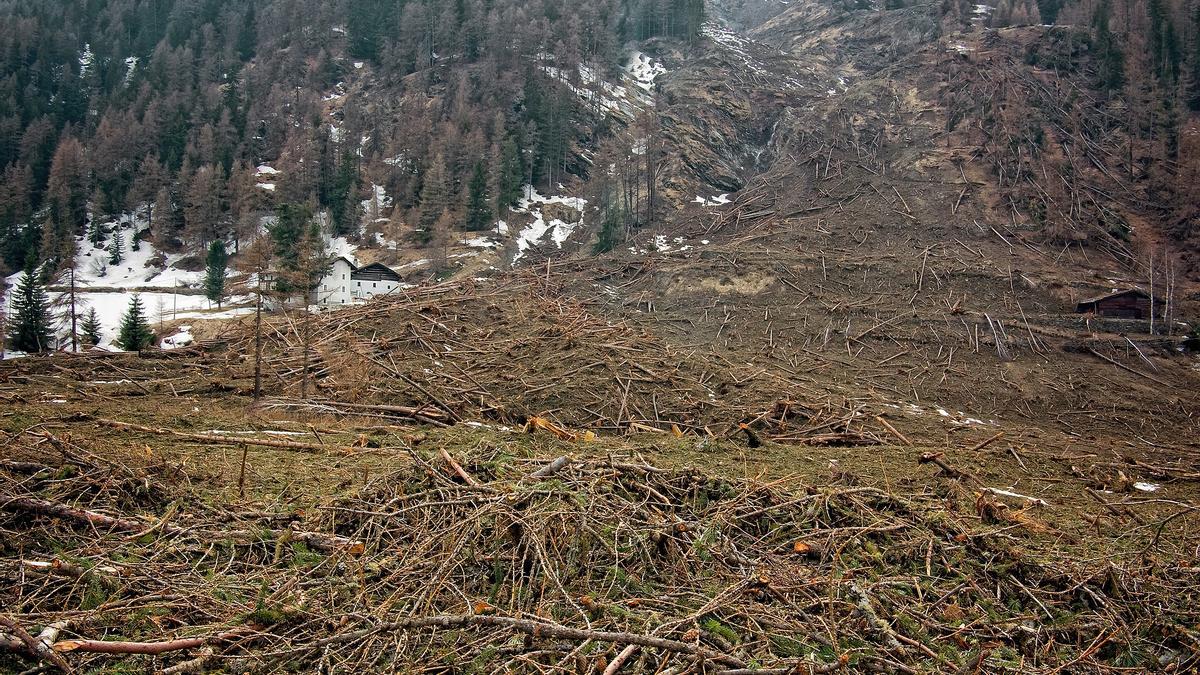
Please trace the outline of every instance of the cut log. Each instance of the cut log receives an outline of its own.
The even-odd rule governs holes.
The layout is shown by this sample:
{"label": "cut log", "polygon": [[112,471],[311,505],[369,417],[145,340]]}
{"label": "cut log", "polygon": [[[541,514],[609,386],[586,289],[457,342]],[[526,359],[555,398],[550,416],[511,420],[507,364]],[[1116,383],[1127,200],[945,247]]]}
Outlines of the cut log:
{"label": "cut log", "polygon": [[[113,517],[92,511],[32,497],[17,497],[0,494],[0,510],[29,513],[68,520],[112,531],[143,532],[148,524],[138,520]],[[303,542],[312,547],[325,552],[344,550],[356,554],[362,552],[363,543],[333,534],[287,530],[258,530],[258,534],[264,533],[277,537],[287,534],[291,539]],[[191,535],[207,539],[221,539],[236,538],[240,535],[253,536],[254,532],[194,530],[176,526],[164,525],[158,529],[164,534],[175,535]]]}

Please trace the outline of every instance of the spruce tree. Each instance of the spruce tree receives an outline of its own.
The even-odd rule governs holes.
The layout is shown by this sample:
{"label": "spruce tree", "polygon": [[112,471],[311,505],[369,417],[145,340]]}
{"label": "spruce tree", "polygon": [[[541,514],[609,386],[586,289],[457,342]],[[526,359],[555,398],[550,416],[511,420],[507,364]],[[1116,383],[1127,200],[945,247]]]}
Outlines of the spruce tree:
{"label": "spruce tree", "polygon": [[87,234],[88,240],[95,248],[100,248],[104,241],[104,229],[101,223],[101,219],[98,214],[93,216],[88,228]]}
{"label": "spruce tree", "polygon": [[341,161],[334,176],[328,201],[333,222],[333,236],[357,235],[358,231],[359,202],[356,198],[358,179],[358,169],[355,155],[347,149],[343,152]]}
{"label": "spruce tree", "polygon": [[109,241],[108,249],[110,265],[119,265],[123,260],[123,246],[124,248],[123,236],[119,224],[113,227],[112,235]]}
{"label": "spruce tree", "polygon": [[228,258],[224,244],[220,239],[211,243],[208,251],[205,284],[206,295],[209,301],[217,303],[220,308],[224,296]]}
{"label": "spruce tree", "polygon": [[476,164],[474,173],[469,186],[469,195],[466,226],[468,230],[478,231],[490,229],[492,222],[492,214],[490,206],[490,196],[487,185],[487,177],[482,162]]}
{"label": "spruce tree", "polygon": [[102,328],[95,308],[92,306],[84,316],[81,326],[81,331],[86,345],[94,347],[100,343]]}
{"label": "spruce tree", "polygon": [[140,351],[150,346],[154,340],[154,335],[145,316],[140,297],[135,294],[131,299],[128,310],[123,317],[116,343],[123,351]]}
{"label": "spruce tree", "polygon": [[37,353],[49,350],[52,334],[50,323],[50,302],[41,281],[34,256],[31,254],[27,259],[24,272],[16,288],[13,296],[9,331],[9,349],[31,353]]}
{"label": "spruce tree", "polygon": [[510,136],[503,144],[502,149],[499,203],[504,207],[514,206],[522,197],[522,189],[525,178],[525,173],[518,143]]}
{"label": "spruce tree", "polygon": [[446,163],[443,155],[438,152],[426,173],[421,193],[421,199],[418,238],[422,243],[427,243],[431,240],[435,223],[447,207],[447,199],[448,193]]}

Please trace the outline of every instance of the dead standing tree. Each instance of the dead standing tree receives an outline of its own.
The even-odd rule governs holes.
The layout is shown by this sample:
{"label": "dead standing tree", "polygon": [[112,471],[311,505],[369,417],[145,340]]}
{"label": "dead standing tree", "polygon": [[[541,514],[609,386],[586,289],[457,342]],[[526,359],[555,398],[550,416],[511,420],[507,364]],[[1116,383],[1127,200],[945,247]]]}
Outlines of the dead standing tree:
{"label": "dead standing tree", "polygon": [[253,280],[248,285],[248,290],[252,290],[255,295],[254,366],[254,381],[253,400],[260,400],[262,388],[262,349],[263,345],[262,328],[262,315],[264,308],[264,299],[271,293],[273,252],[272,243],[268,237],[258,237],[247,251],[241,265],[243,271],[253,276]]}

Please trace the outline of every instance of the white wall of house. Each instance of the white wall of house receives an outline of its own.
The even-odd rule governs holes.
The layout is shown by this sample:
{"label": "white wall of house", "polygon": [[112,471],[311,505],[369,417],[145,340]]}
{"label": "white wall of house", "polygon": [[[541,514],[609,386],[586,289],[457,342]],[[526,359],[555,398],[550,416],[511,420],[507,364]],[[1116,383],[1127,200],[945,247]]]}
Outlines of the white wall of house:
{"label": "white wall of house", "polygon": [[402,286],[400,282],[388,280],[361,280],[353,278],[354,268],[344,258],[338,258],[332,265],[330,272],[322,279],[317,291],[317,304],[323,306],[336,306],[364,302],[376,296],[392,293]]}
{"label": "white wall of house", "polygon": [[330,271],[321,281],[317,291],[317,304],[324,306],[333,306],[350,304],[354,299],[352,292],[355,281],[351,279],[353,268],[348,261],[343,258],[339,258],[332,265]]}

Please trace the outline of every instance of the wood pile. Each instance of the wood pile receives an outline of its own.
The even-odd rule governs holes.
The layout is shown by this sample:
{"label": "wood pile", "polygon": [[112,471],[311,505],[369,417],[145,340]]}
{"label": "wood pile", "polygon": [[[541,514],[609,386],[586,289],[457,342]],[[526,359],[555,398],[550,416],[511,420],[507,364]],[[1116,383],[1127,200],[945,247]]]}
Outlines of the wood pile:
{"label": "wood pile", "polygon": [[[759,482],[656,467],[635,456],[592,459],[516,456],[484,446],[471,453],[399,451],[394,468],[302,515],[275,507],[235,508],[204,500],[185,470],[149,461],[124,463],[99,456],[72,440],[33,429],[10,439],[11,450],[0,465],[0,669],[41,665],[41,671],[151,670],[158,672],[384,671],[677,673],[966,672],[1026,673],[1191,672],[1200,662],[1200,634],[1190,625],[1200,586],[1184,551],[1130,559],[1059,560],[1032,556],[1026,546],[1038,505],[1005,509],[992,494],[978,493],[975,512],[956,512],[943,489],[898,495],[876,488],[836,483],[821,487],[791,481]],[[972,484],[960,478],[940,484],[965,496]]]}

